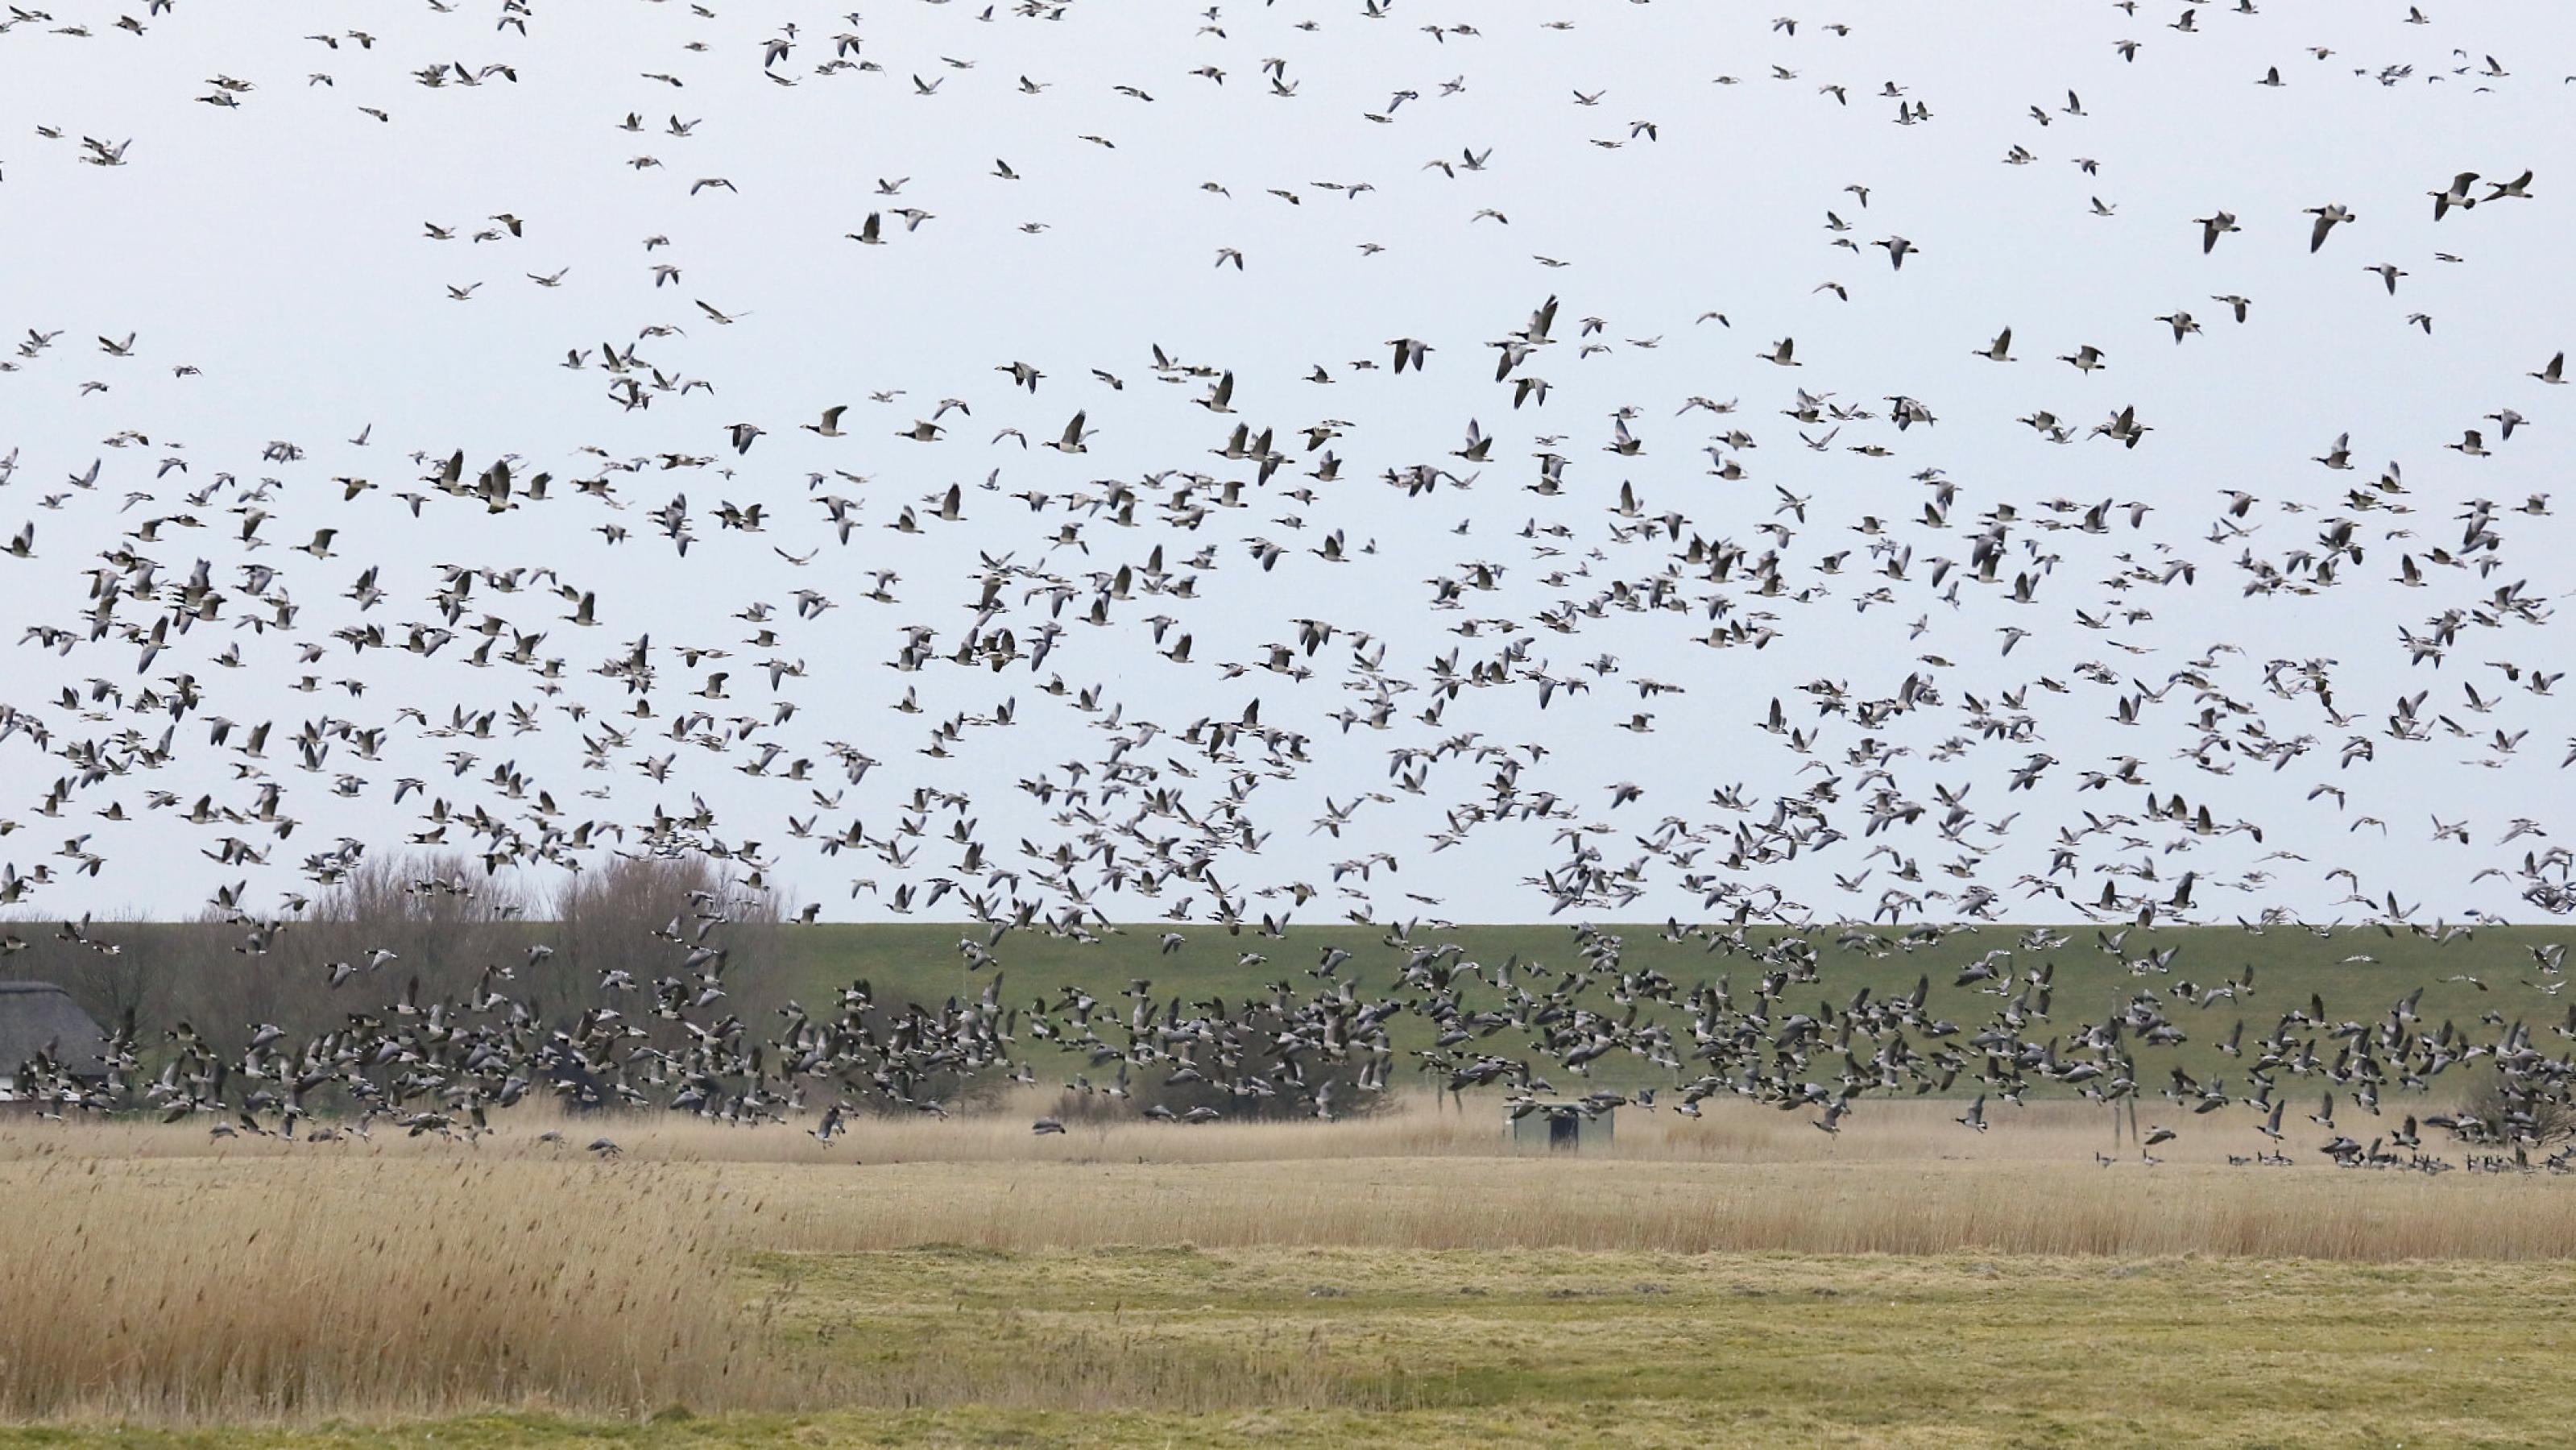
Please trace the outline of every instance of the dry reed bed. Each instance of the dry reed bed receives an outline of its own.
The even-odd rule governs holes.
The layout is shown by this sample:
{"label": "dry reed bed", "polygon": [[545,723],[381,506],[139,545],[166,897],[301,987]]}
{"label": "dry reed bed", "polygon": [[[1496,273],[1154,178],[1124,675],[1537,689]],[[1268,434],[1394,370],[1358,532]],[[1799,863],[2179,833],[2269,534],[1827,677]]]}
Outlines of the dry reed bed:
{"label": "dry reed bed", "polygon": [[578,1180],[549,1165],[445,1163],[420,1158],[310,1165],[280,1161],[185,1165],[65,1157],[0,1167],[11,1207],[0,1263],[11,1311],[0,1317],[0,1418],[93,1415],[160,1420],[300,1418],[345,1413],[436,1413],[490,1405],[632,1406],[695,1400],[759,1403],[775,1373],[748,1332],[733,1283],[723,1190],[712,1182],[658,1183],[643,1175],[592,1174]]}
{"label": "dry reed bed", "polygon": [[[1545,1149],[1511,1142],[1497,1100],[1473,1101],[1466,1113],[1412,1093],[1369,1117],[1331,1122],[1169,1124],[1134,1117],[1071,1124],[1064,1135],[1035,1136],[1029,1125],[1056,1100],[1053,1093],[1028,1093],[993,1113],[953,1117],[859,1117],[827,1145],[793,1127],[737,1128],[671,1115],[563,1117],[541,1104],[494,1116],[495,1132],[474,1145],[431,1135],[415,1138],[379,1123],[369,1140],[315,1143],[264,1138],[211,1138],[202,1125],[129,1122],[50,1124],[0,1119],[0,1160],[63,1153],[129,1158],[383,1157],[387,1156],[580,1158],[583,1145],[603,1136],[616,1141],[626,1162],[864,1164],[995,1162],[1213,1163],[1317,1159],[1546,1157]],[[2111,1118],[2099,1105],[2062,1101],[1988,1106],[1992,1131],[1976,1134],[1952,1121],[1966,1110],[1959,1101],[1865,1102],[1832,1136],[1814,1129],[1810,1112],[1787,1113],[1731,1101],[1711,1101],[1700,1120],[1634,1108],[1620,1110],[1610,1146],[1586,1148],[1585,1160],[1770,1164],[1779,1163],[1928,1160],[2089,1162],[2092,1152],[2114,1150]],[[2250,1155],[2273,1146],[2232,1116],[2219,1123],[2176,1118],[2184,1136],[2157,1151],[2169,1163],[2223,1162],[2226,1154]]]}
{"label": "dry reed bed", "polygon": [[[543,1119],[515,1119],[477,1145],[384,1134],[365,1142],[212,1141],[188,1128],[18,1123],[0,1129],[0,1188],[13,1206],[0,1264],[13,1313],[0,1316],[0,1417],[285,1420],[543,1405],[590,1411],[947,1402],[974,1394],[921,1365],[889,1378],[781,1352],[761,1273],[799,1256],[947,1245],[1029,1253],[1105,1247],[1655,1250],[1669,1253],[2223,1255],[2388,1262],[2448,1258],[2518,1261],[2576,1258],[2576,1188],[2555,1179],[2226,1167],[2222,1155],[2256,1146],[2206,1126],[2188,1130],[2164,1166],[2092,1164],[2110,1136],[2100,1109],[2041,1104],[1979,1136],[1950,1122],[1955,1104],[1883,1105],[1830,1139],[1794,1116],[1732,1107],[1698,1123],[1633,1114],[1621,1122],[1617,1155],[1569,1159],[1508,1152],[1491,1114],[1462,1119],[1414,1107],[1366,1123],[1186,1128],[1134,1123],[1033,1140],[1024,1119],[871,1122],[828,1146],[788,1129],[747,1132],[653,1119],[566,1124],[566,1142],[539,1142]],[[1107,1402],[1158,1404],[1197,1370],[1129,1361],[1106,1349],[1027,1367],[1029,1395],[1109,1394]],[[626,1146],[623,1159],[599,1161],[579,1145],[604,1132]]]}
{"label": "dry reed bed", "polygon": [[2576,1256],[2576,1188],[2555,1181],[2365,1176],[2320,1166],[2290,1171],[1982,1164],[1706,1166],[1453,1160],[1365,1164],[1132,1165],[1033,1169],[988,1165],[908,1165],[830,1186],[780,1181],[771,1192],[779,1222],[761,1234],[775,1248],[840,1254],[943,1243],[1014,1252],[1175,1243],[1209,1248],[1362,1247],[1422,1250],[1496,1249],[1650,1250],[1677,1253],[2157,1255],[2292,1257],[2379,1262],[2431,1259],[2557,1260]]}

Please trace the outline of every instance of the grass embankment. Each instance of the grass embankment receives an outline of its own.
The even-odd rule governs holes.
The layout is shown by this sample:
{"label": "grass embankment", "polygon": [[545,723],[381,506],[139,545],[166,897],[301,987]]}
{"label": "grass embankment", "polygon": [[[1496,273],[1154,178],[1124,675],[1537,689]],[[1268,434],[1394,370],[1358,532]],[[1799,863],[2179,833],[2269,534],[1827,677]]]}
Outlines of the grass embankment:
{"label": "grass embankment", "polygon": [[[2156,1086],[2172,1067],[2241,1084],[2244,1063],[2216,1050],[2241,1021],[2248,1043],[2267,1034],[2286,1012],[2321,1001],[2331,1020],[2375,1024],[2418,988],[2422,1029],[2450,1021],[2480,1041],[2502,1034],[2496,1022],[2565,1026],[2573,1003],[2548,992],[2565,980],[2543,974],[2532,950],[2567,935],[2555,927],[2486,928],[2441,943],[2403,931],[2217,926],[2153,931],[2059,927],[2063,945],[2026,949],[2029,928],[1989,926],[1906,951],[1892,929],[1845,947],[1838,929],[1823,925],[1806,934],[1818,955],[1818,979],[1785,988],[1789,1010],[1842,1009],[1864,990],[1879,999],[1904,995],[1928,977],[1928,1012],[1975,1034],[2011,1000],[2023,1002],[2026,1035],[2070,1037],[2148,991],[2188,1037],[2175,1048],[2131,1048]],[[1311,974],[1329,947],[1351,952],[1334,977],[1364,997],[1421,995],[1396,984],[1412,951],[1452,943],[1488,973],[1463,988],[1471,1008],[1501,1006],[1491,971],[1514,958],[1563,972],[1581,965],[1577,937],[1569,925],[1417,926],[1396,946],[1385,928],[1298,924],[1278,938],[1185,923],[1177,949],[1162,951],[1163,923],[1136,923],[1088,944],[1029,931],[1008,933],[994,946],[1005,1005],[1022,1009],[1079,987],[1125,1014],[1121,992],[1142,979],[1156,1001],[1223,1002],[1233,1011],[1285,980],[1301,996],[1326,985]],[[990,932],[971,923],[899,923],[781,928],[746,950],[729,983],[746,1021],[775,1022],[771,1009],[790,997],[828,1013],[849,983],[864,978],[887,1008],[981,995],[995,969],[967,970],[957,949],[961,937],[985,943]],[[1744,956],[1709,951],[1703,936],[1672,942],[1658,923],[1617,924],[1624,970],[1660,973],[1685,991],[1726,976],[1740,1005],[1749,1004],[1762,965]],[[123,948],[120,960],[165,981],[232,956],[239,929],[205,924],[119,923],[99,929]],[[1505,1029],[1473,1039],[1458,1050],[1524,1059],[1564,1092],[1670,1084],[1680,1075],[1623,1052],[1598,1059],[1583,1076],[1550,1068],[1525,1031]],[[337,1025],[345,1012],[383,1004],[404,973],[330,994],[313,967],[302,1006],[327,1009],[298,1031]],[[47,958],[68,948],[30,927],[31,950],[11,960],[9,976],[58,977],[80,996],[87,962]],[[1414,1054],[1433,1045],[1429,1020],[1405,1012],[1391,1019],[1396,1086],[1424,1085]],[[478,949],[507,964],[560,934],[553,922],[496,923]],[[1060,1085],[1090,1064],[1024,1035],[1018,1050],[1042,1080]],[[243,1001],[197,1023],[224,1042],[279,1007]],[[1954,986],[1963,967],[2001,949],[2004,980]],[[176,1010],[163,1002],[143,1014],[147,1064]],[[2044,1018],[2025,978],[2052,965],[2054,989]],[[1605,982],[1580,1003],[1612,1017],[1627,1013]],[[1554,976],[1516,969],[1515,986],[1542,995],[1561,985]],[[462,993],[481,961],[451,960],[452,990]],[[668,966],[647,951],[624,963],[646,979]],[[1649,1004],[1640,1011],[1686,1031],[1677,1010]],[[2212,996],[2212,990],[2241,981],[2252,966],[2253,989]],[[1778,939],[1776,929],[1747,932],[1757,949]],[[88,1005],[113,1021],[113,1002],[94,995]],[[2140,965],[2172,948],[2162,967]]]}
{"label": "grass embankment", "polygon": [[[1975,1032],[2020,990],[2022,976],[2054,963],[2052,1011],[2025,1033],[2101,1020],[2149,989],[2190,1037],[2178,1048],[2141,1051],[2141,1064],[2159,1076],[2175,1065],[2196,1076],[2242,1077],[2242,1065],[2216,1049],[2241,1019],[2248,1042],[2267,1034],[2284,1013],[2321,999],[2332,1019],[2374,1023],[2420,987],[2417,1014],[2429,1028],[2449,1019],[2475,1037],[2491,1035],[2484,1013],[2541,1027],[2566,1020],[2569,1004],[2529,983],[2558,984],[2539,970],[2531,949],[2568,935],[2554,928],[2488,928],[2444,942],[2371,928],[2246,930],[2235,925],[2126,932],[2113,926],[2053,928],[2072,940],[2047,950],[2021,950],[2025,927],[1959,932],[1921,948],[1869,948],[1839,947],[1831,927],[1807,933],[1819,953],[1818,982],[1790,985],[1783,997],[1798,1010],[1846,1006],[1864,989],[1877,999],[1903,995],[1929,977],[1928,1011]],[[1336,974],[1366,996],[1389,994],[1412,948],[1457,943],[1464,959],[1494,967],[1514,958],[1563,971],[1580,966],[1577,939],[1568,925],[1415,927],[1408,948],[1389,948],[1385,928],[1297,925],[1277,940],[1203,925],[1180,926],[1185,943],[1164,954],[1156,924],[1138,924],[1092,943],[1014,932],[998,946],[1005,1004],[1020,1006],[1074,985],[1106,998],[1142,978],[1156,997],[1243,1002],[1285,978],[1304,993],[1319,985],[1309,973],[1332,946],[1354,953]],[[900,923],[803,927],[779,934],[784,980],[809,1005],[825,1002],[852,979],[867,978],[880,1002],[931,1004],[984,991],[986,973],[963,970],[955,945],[973,926]],[[1669,941],[1660,923],[1616,925],[1624,970],[1660,972],[1686,990],[1726,975],[1740,1004],[1748,1001],[1761,967],[1742,956],[1711,953],[1704,938]],[[1672,1081],[1673,1075],[1634,1058],[1613,1055],[1593,1064],[1591,1083],[1627,1087]],[[1953,985],[1963,968],[1998,949],[2011,950],[2007,984]],[[1431,1045],[1430,1024],[1408,1014],[1392,1020],[1397,1049],[1405,1054]],[[1526,1038],[1506,1031],[1461,1049],[1527,1057]],[[2209,990],[2239,980],[2253,967],[2253,989],[2198,1005]],[[1469,1001],[1492,1006],[1497,993],[1470,982]],[[1542,995],[1554,982],[1521,972],[1519,983]],[[2174,954],[2160,971],[2134,965],[2170,948]],[[1028,1054],[1043,1077],[1052,1067],[1043,1049]],[[1596,988],[1593,1010],[1623,1012]],[[1758,947],[1782,934],[1756,929],[1747,936]],[[2102,950],[2103,931],[2120,938],[2118,954]],[[1577,1079],[1561,1071],[1546,1075],[1571,1088]]]}

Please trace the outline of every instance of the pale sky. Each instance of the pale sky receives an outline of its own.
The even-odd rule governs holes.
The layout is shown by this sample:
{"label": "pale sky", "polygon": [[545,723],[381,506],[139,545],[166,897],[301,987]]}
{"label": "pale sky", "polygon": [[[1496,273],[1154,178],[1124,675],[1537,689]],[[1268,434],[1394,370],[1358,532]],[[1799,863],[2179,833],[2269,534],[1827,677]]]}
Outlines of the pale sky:
{"label": "pale sky", "polygon": [[[0,33],[0,342],[61,333],[0,377],[0,535],[34,523],[33,558],[0,558],[8,623],[74,630],[67,656],[20,644],[3,698],[51,734],[0,742],[0,858],[25,875],[84,832],[100,871],[29,890],[21,909],[187,912],[239,879],[265,910],[337,836],[397,848],[430,798],[526,820],[488,777],[510,761],[574,823],[713,808],[717,836],[832,918],[871,918],[895,885],[964,874],[943,813],[908,867],[863,850],[827,858],[790,829],[891,835],[915,787],[966,794],[991,867],[1076,837],[1017,783],[1104,761],[1117,733],[1205,820],[1227,772],[1169,738],[1203,717],[1302,731],[1310,759],[1242,807],[1269,842],[1214,863],[1226,891],[1325,886],[1300,919],[1338,919],[1331,863],[1392,852],[1365,889],[1374,915],[1535,920],[1564,827],[1593,825],[1607,866],[1645,859],[1640,895],[1571,915],[1692,918],[1709,874],[1824,916],[1869,915],[1886,891],[1993,889],[2019,920],[2073,915],[2016,887],[2084,816],[2141,815],[2146,785],[2079,786],[2127,755],[2146,781],[2264,839],[2139,824],[2085,837],[2066,888],[2090,902],[2108,864],[2203,876],[2197,912],[2359,917],[2335,868],[2435,913],[2533,916],[2512,873],[2569,822],[2564,709],[2488,665],[2566,669],[2561,500],[2570,396],[2530,377],[2575,334],[2566,261],[2576,19],[2550,4],[2265,3],[2260,12],[2098,4],[1381,4],[1078,3],[1034,13],[899,0],[848,17],[815,5],[539,0],[520,34],[500,4],[180,3],[130,34],[120,6],[58,3]],[[123,539],[172,589],[204,558],[227,587],[264,565],[298,610],[290,631],[252,632],[239,595],[138,672],[134,643],[87,640],[93,573]],[[564,662],[555,696],[527,668],[469,666],[470,631],[428,659],[333,642],[346,625],[434,623],[438,565],[550,570],[598,600],[590,629],[544,587],[469,599]],[[982,555],[1069,580],[1064,636],[1044,666],[887,668],[913,625],[953,653],[981,593]],[[1780,598],[1680,565],[1684,609],[1544,620],[1674,565],[1676,544],[1611,536],[1622,484],[1683,534],[1780,553]],[[89,700],[94,679],[131,692],[185,670],[204,694],[163,765],[96,780],[40,815],[69,747],[168,724]],[[1434,853],[1449,814],[1492,796],[1493,762],[1443,758],[1415,794],[1396,787],[1388,754],[1465,734],[1546,751],[1517,787],[1562,798],[1568,818],[1485,823]],[[396,495],[454,449],[555,475],[549,499],[502,514],[434,492],[416,520]],[[1728,874],[1727,839],[1830,773],[1838,843]],[[1248,504],[1178,528],[1148,488],[1128,529],[1064,503],[1171,470],[1241,481]],[[1757,728],[1773,699],[1812,728],[1811,681],[1891,699],[1914,673],[1942,702],[1870,727],[1833,715],[1811,754]],[[631,698],[594,669],[649,632],[661,678],[632,746],[583,771],[582,735]],[[2330,590],[2247,598],[2241,555],[2285,568],[2341,518],[2364,551]],[[1123,600],[1094,628],[1091,578],[1161,548],[1196,597]],[[881,762],[832,807],[804,784],[739,773],[766,740],[837,789],[828,740]],[[1521,367],[1553,390],[1515,413],[1491,348],[1555,296],[1554,341]],[[1938,598],[1931,560],[1967,560],[1982,514],[2013,508],[2001,581]],[[324,717],[386,731],[381,760],[300,769],[289,736]],[[780,697],[798,713],[719,753],[662,735],[690,705],[767,720]],[[1513,684],[1467,690],[1428,725],[1433,660],[1492,661],[1521,639]],[[2200,746],[2204,711],[2310,746],[2283,769]],[[1401,692],[1390,729],[1343,729],[1336,712],[1371,707],[1350,644],[1363,631]],[[2327,660],[2344,722],[2264,687],[2273,660]],[[1868,841],[1866,735],[1922,821]],[[269,772],[297,829],[176,820],[199,795],[248,812],[260,786]],[[2530,191],[2434,220],[2429,196],[2464,170],[2503,183],[2531,169]],[[2493,500],[2497,568],[2442,568],[2472,499]],[[1157,381],[1153,347],[1235,375],[1232,417],[1202,411],[1206,380]],[[1304,618],[1337,627],[1301,682],[1257,668]],[[1239,421],[1292,458],[1266,488],[1215,451]],[[1974,743],[1965,705],[2020,692],[2030,737]],[[1778,632],[1768,648],[1707,648],[1712,594]],[[620,461],[684,454],[712,465],[609,473],[622,512],[571,487],[602,472],[589,444]],[[403,709],[501,712],[491,740],[425,737]],[[235,489],[187,503],[218,474],[275,479],[250,551]],[[1014,577],[988,627],[1032,642],[1048,602]],[[613,402],[601,342],[636,346],[650,408]],[[207,745],[213,716],[274,725],[264,762]],[[1206,886],[1092,896],[1112,919],[1157,916]],[[1876,414],[1834,427],[1781,416],[1799,386]],[[1668,815],[1709,842],[1687,866],[1638,845]],[[2447,609],[2465,620],[2438,667],[2399,644]],[[2515,580],[2548,604],[2499,628],[2469,616]],[[1474,480],[1410,498],[1383,475],[1421,462]],[[1054,438],[1077,409],[1098,433],[1076,457],[993,437]],[[1120,708],[1119,732],[1040,688],[1055,676]],[[694,542],[683,560],[647,515],[684,493]],[[1329,419],[1341,478],[1319,484],[1302,429]],[[2152,430],[2134,450],[2085,434],[2124,406]],[[965,519],[887,528],[955,482]],[[935,444],[896,437],[949,397],[969,404]],[[1533,494],[1541,435],[1562,435],[1563,492]],[[934,722],[1017,710],[925,758]],[[2427,739],[2391,738],[2392,701],[2422,690]],[[1709,439],[1739,427],[1741,480],[1710,477]],[[1947,528],[1921,522],[1932,468],[1958,486]],[[1186,667],[1155,654],[1153,615],[1194,638]],[[421,85],[426,67],[499,65],[479,86]],[[1430,580],[1503,568],[1445,611]],[[1421,375],[1388,368],[1395,337],[1433,345]],[[265,867],[206,859],[227,834],[269,853]],[[1872,576],[1880,540],[1913,553],[1904,582]],[[860,500],[845,548],[814,498]],[[1594,686],[1540,708],[1532,670]],[[1497,440],[1483,465],[1454,458],[1472,418]],[[2204,256],[2197,219],[2224,210],[2242,226]],[[2117,703],[2206,666],[2123,725]],[[755,601],[775,605],[776,646],[746,645]],[[761,534],[720,527],[724,502],[767,510]],[[1919,399],[1938,423],[1892,428],[1890,396]],[[370,564],[387,598],[364,615],[346,594]],[[2312,255],[2309,207],[2353,212]],[[2041,409],[2076,433],[2057,447],[2017,420]],[[125,148],[120,166],[80,165],[84,136]],[[2194,580],[2105,586],[2183,559]],[[2007,788],[2035,751],[2057,759],[2033,790]],[[1643,453],[1603,451],[1623,407]],[[1033,397],[995,368],[1018,360],[1045,372]],[[2055,359],[2089,343],[2109,365],[2088,376]],[[1942,787],[1976,822],[1944,841]],[[846,32],[865,66],[818,73]],[[1335,840],[1316,821],[1374,791]],[[2312,462],[2348,431],[2352,472]],[[845,438],[799,431],[839,404]],[[1974,357],[2008,326],[2014,363]],[[714,390],[652,391],[649,368]],[[774,693],[761,659],[804,662]],[[688,698],[723,668],[729,702]],[[730,649],[692,670],[674,646]],[[1338,528],[1352,559],[1309,554]],[[885,245],[848,240],[878,211]]]}

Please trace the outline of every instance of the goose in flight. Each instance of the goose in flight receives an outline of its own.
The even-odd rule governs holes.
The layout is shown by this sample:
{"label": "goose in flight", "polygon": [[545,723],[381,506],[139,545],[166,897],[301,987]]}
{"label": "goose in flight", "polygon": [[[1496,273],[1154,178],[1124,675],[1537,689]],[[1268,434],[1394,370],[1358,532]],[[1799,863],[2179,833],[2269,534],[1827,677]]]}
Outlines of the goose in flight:
{"label": "goose in flight", "polygon": [[2436,222],[2441,221],[2452,208],[2467,210],[2478,204],[2472,190],[2479,179],[2479,172],[2463,172],[2457,174],[2447,187],[2434,189],[2427,193],[2434,201],[2433,217]]}
{"label": "goose in flight", "polygon": [[2328,204],[2323,206],[2306,209],[2307,213],[2317,218],[2312,229],[2310,251],[2313,255],[2320,249],[2337,223],[2347,223],[2355,220],[2355,215],[2340,204]]}
{"label": "goose in flight", "polygon": [[1077,411],[1067,423],[1060,437],[1046,442],[1044,446],[1064,454],[1077,454],[1087,452],[1085,440],[1097,430],[1085,430],[1086,412]]}

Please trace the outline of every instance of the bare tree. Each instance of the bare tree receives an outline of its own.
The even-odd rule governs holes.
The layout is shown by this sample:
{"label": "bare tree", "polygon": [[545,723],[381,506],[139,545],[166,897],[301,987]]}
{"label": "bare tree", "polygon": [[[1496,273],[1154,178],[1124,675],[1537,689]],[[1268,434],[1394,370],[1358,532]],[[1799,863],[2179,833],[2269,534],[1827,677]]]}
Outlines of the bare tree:
{"label": "bare tree", "polygon": [[[532,962],[526,989],[552,1009],[576,1012],[606,1005],[621,991],[654,990],[667,979],[690,977],[693,997],[712,987],[737,1000],[737,1012],[767,1011],[783,1000],[780,980],[782,904],[773,891],[744,883],[728,866],[703,855],[618,855],[568,876],[551,897],[550,953]],[[690,956],[702,948],[720,955],[687,968]]]}
{"label": "bare tree", "polygon": [[130,1016],[139,1021],[155,1016],[163,1009],[159,989],[169,977],[165,967],[186,929],[148,922],[129,912],[77,926],[29,917],[11,917],[0,928],[7,949],[0,956],[0,980],[49,982],[61,987],[97,1021],[110,1027]]}
{"label": "bare tree", "polygon": [[2478,1121],[2472,1140],[2486,1143],[2544,1145],[2560,1139],[2576,1137],[2576,1107],[2568,1102],[2566,1085],[2532,1082],[2499,1068],[2485,1072],[2477,1078],[2461,1111]]}

